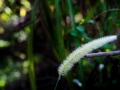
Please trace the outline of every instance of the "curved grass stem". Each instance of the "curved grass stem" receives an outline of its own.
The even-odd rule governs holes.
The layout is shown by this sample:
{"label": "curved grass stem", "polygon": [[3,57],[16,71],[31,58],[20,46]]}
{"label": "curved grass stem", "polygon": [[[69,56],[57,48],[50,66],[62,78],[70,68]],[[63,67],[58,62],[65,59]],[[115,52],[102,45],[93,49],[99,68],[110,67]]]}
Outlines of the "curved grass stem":
{"label": "curved grass stem", "polygon": [[54,90],[56,90],[57,87],[60,79],[61,77],[60,75],[57,80],[57,82],[55,86]]}

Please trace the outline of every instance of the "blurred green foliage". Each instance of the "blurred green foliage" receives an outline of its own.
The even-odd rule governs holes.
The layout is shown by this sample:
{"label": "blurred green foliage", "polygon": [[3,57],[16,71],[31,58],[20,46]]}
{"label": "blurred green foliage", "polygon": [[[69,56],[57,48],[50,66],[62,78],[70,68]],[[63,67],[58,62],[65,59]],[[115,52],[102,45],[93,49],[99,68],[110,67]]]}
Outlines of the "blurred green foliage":
{"label": "blurred green foliage", "polygon": [[[14,80],[22,78],[22,76],[28,73],[28,63],[27,58],[32,59],[28,54],[32,53],[33,57],[36,61],[40,63],[40,56],[44,55],[42,54],[39,48],[42,48],[43,43],[41,41],[40,45],[36,40],[37,39],[37,35],[43,38],[44,34],[47,39],[46,41],[51,48],[53,54],[56,58],[57,62],[61,63],[69,53],[79,46],[89,41],[99,37],[116,34],[120,31],[120,0],[86,0],[88,1],[82,0],[39,0],[37,4],[37,9],[33,10],[33,4],[35,0],[0,0],[0,52],[1,56],[0,71],[0,89],[4,90],[5,85],[10,82],[14,81]],[[83,90],[87,90],[86,85],[88,84],[92,77],[96,77],[98,80],[93,80],[94,82],[90,84],[92,89],[95,89],[101,87],[102,90],[107,88],[109,84],[109,78],[112,78],[111,83],[116,86],[119,81],[115,76],[111,73],[114,65],[109,61],[110,57],[96,57],[92,58],[88,58],[82,59],[82,61],[78,63],[78,67],[71,73],[67,77],[70,89],[77,90],[77,88],[81,88]],[[95,51],[94,52],[104,51],[109,52],[114,50],[118,50],[120,47],[119,43],[120,42],[116,43],[112,42],[114,43],[110,43]],[[76,78],[82,83],[81,87],[72,81]],[[120,59],[119,56],[111,56],[112,59],[118,61]],[[106,70],[106,77],[108,81],[104,82],[104,75],[103,75]],[[34,49],[27,52],[26,47],[32,48]],[[33,35],[37,32],[36,37],[30,35],[31,29]],[[28,19],[24,22],[25,17],[31,17]],[[49,48],[45,45],[45,52]],[[37,49],[33,45],[37,43]],[[32,9],[33,11],[33,18],[31,15]],[[36,14],[41,11],[41,15]],[[35,53],[35,49],[39,54],[39,55]],[[27,41],[29,42],[28,46],[26,45]],[[33,39],[32,43],[29,38]],[[33,65],[35,61],[32,61]],[[41,34],[42,30],[44,33]],[[22,28],[20,27],[25,26]],[[119,65],[120,61],[118,64]]]}

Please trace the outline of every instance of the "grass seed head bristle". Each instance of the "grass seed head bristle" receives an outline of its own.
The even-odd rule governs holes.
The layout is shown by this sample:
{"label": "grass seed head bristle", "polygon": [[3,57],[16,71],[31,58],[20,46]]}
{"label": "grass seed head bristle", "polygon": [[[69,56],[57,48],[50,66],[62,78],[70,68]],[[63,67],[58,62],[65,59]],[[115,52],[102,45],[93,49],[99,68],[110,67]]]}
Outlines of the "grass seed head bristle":
{"label": "grass seed head bristle", "polygon": [[117,36],[115,35],[111,36],[108,36],[97,39],[94,40],[86,44],[81,46],[82,47],[79,47],[71,53],[70,53],[68,57],[66,57],[66,58],[63,62],[58,69],[58,72],[60,76],[65,76],[69,70],[73,67],[73,65],[79,61],[84,55],[89,53],[93,50],[98,48],[109,42],[113,41],[117,39]]}

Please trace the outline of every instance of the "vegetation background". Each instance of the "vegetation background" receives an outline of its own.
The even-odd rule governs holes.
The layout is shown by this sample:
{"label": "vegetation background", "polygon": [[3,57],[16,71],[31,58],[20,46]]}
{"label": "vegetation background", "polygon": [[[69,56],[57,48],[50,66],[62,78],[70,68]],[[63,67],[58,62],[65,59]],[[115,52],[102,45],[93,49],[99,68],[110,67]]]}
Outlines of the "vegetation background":
{"label": "vegetation background", "polygon": [[[54,90],[55,85],[57,81],[58,75],[57,69],[60,64],[70,52],[71,52],[76,48],[81,45],[97,38],[109,35],[118,35],[120,31],[120,0],[0,0],[0,90]],[[104,56],[88,58],[84,58],[78,63],[74,67],[69,73],[66,77],[62,77],[58,85],[56,90],[90,90],[88,89],[97,90],[107,90],[107,89],[111,90],[115,89],[116,90],[120,89],[120,59],[119,54],[115,56]],[[104,51],[105,52],[109,52],[115,50],[120,50],[120,40],[118,37],[118,40],[114,42],[104,45],[103,47],[93,51],[95,53]]]}

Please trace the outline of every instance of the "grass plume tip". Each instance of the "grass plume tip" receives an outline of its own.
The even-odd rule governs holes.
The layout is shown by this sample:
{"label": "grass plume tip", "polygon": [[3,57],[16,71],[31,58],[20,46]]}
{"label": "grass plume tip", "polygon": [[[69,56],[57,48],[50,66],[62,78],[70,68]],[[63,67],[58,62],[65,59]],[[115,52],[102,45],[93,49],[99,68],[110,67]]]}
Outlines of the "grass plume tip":
{"label": "grass plume tip", "polygon": [[94,50],[104,45],[105,44],[106,44],[113,41],[117,39],[117,36],[115,35],[111,35],[113,36],[108,36],[97,39],[94,40],[88,43],[83,45],[80,47],[79,47],[71,53],[70,53],[59,67],[58,70],[59,76],[65,76],[69,70],[73,67],[73,65],[79,61],[84,55],[89,53]]}

